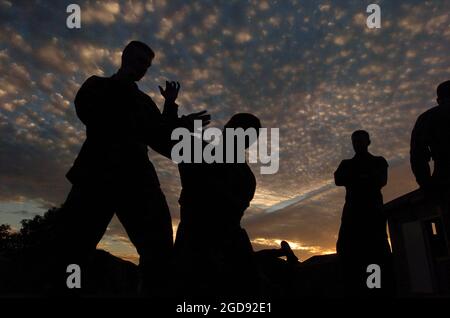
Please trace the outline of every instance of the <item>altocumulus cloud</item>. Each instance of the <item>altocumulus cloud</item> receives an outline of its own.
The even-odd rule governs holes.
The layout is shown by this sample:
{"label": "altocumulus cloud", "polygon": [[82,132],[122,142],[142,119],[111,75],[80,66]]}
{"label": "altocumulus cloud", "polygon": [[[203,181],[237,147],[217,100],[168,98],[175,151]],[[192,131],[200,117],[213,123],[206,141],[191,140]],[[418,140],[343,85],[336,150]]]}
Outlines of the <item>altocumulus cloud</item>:
{"label": "altocumulus cloud", "polygon": [[[413,184],[406,165],[410,132],[416,116],[434,103],[434,89],[439,82],[446,80],[450,70],[449,43],[449,2],[413,1],[379,1],[382,11],[382,29],[370,30],[365,27],[365,9],[369,1],[180,1],[77,1],[82,9],[82,29],[70,30],[65,27],[65,3],[48,1],[10,1],[0,0],[0,205],[5,207],[26,202],[42,213],[48,205],[60,205],[70,186],[63,177],[84,140],[84,131],[73,110],[73,98],[81,83],[90,75],[111,75],[119,66],[121,49],[131,38],[146,41],[157,53],[149,75],[138,85],[161,105],[157,86],[168,79],[181,81],[182,90],[179,100],[182,114],[207,108],[212,113],[215,125],[220,126],[233,114],[241,111],[252,112],[259,116],[266,127],[280,127],[280,171],[274,175],[258,175],[259,167],[254,166],[259,188],[245,221],[256,247],[272,246],[287,238],[302,258],[333,250],[344,193],[332,186],[332,173],[342,158],[351,156],[349,137],[353,130],[363,128],[370,132],[373,140],[372,151],[388,158],[395,175],[407,181],[399,183],[391,178],[390,184],[396,184],[400,190],[386,191],[398,195],[412,188]],[[180,188],[177,170],[173,163],[155,154],[149,153],[156,165],[176,223],[178,219],[177,199]],[[115,220],[103,244],[121,255],[132,255],[135,251],[113,239],[125,236]],[[0,214],[0,221],[17,222],[24,215],[19,211],[15,220],[5,213]],[[15,211],[23,210],[15,205]]]}

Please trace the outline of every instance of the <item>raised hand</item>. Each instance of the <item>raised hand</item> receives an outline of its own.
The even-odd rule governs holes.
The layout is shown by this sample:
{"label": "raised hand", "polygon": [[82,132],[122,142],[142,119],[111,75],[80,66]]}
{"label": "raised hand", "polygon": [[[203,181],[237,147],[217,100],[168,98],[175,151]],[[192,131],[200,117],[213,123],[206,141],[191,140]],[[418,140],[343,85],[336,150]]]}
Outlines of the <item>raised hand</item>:
{"label": "raised hand", "polygon": [[211,115],[207,114],[207,110],[204,110],[196,113],[192,113],[185,116],[182,116],[182,120],[184,121],[184,125],[189,131],[194,132],[194,121],[197,120],[201,120],[202,122],[202,127],[209,125],[211,119]]}
{"label": "raised hand", "polygon": [[180,89],[180,85],[179,82],[171,81],[172,82],[166,81],[166,86],[165,90],[160,86],[158,86],[161,94],[166,100],[168,102],[174,103],[178,97],[178,93]]}

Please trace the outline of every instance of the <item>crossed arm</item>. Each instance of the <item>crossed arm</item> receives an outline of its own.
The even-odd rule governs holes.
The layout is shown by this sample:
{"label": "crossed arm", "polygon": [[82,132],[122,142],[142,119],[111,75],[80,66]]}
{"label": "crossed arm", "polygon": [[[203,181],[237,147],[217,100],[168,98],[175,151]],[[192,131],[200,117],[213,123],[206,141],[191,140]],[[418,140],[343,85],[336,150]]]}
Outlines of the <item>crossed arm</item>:
{"label": "crossed arm", "polygon": [[335,173],[334,172],[335,184],[338,186],[353,187],[370,185],[379,188],[381,188],[387,184],[388,175],[387,172],[387,163],[379,168],[368,173],[361,174],[357,174],[352,171],[348,169],[347,165],[344,160],[339,166]]}

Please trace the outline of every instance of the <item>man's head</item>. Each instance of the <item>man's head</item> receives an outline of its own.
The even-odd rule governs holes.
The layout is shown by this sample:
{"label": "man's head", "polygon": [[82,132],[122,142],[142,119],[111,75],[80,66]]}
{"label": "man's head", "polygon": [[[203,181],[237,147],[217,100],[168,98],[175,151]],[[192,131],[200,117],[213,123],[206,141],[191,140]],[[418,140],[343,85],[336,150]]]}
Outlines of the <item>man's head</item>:
{"label": "man's head", "polygon": [[[261,127],[261,123],[259,119],[254,115],[249,113],[240,113],[233,115],[229,121],[225,124],[224,129],[229,128],[234,128],[232,129],[241,128],[245,131],[250,128],[252,128],[256,130],[256,135],[258,136],[259,135],[259,131]],[[247,148],[257,140],[250,140],[248,136],[246,136],[245,147],[246,148]]]}
{"label": "man's head", "polygon": [[133,81],[139,81],[145,74],[147,70],[151,65],[151,63],[155,55],[153,51],[149,46],[142,42],[138,41],[131,41],[125,48],[122,53],[121,71],[128,75]]}
{"label": "man's head", "polygon": [[360,154],[367,153],[368,151],[368,147],[371,143],[369,134],[367,131],[363,130],[358,130],[354,132],[353,133],[351,137],[353,147],[356,154]]}
{"label": "man's head", "polygon": [[438,104],[446,104],[450,103],[450,81],[445,81],[438,85],[437,90],[437,100]]}

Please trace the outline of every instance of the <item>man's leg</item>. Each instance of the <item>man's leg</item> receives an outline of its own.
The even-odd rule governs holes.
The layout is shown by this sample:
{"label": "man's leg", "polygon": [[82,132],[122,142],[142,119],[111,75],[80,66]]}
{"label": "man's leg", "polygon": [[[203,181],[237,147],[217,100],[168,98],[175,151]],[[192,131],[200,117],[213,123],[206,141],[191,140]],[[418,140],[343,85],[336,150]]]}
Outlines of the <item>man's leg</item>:
{"label": "man's leg", "polygon": [[152,187],[154,188],[146,188],[128,189],[126,194],[122,199],[117,212],[117,216],[124,227],[131,241],[135,246],[140,257],[140,268],[142,276],[142,282],[144,286],[144,291],[154,295],[165,295],[170,291],[171,285],[170,279],[172,275],[173,263],[173,233],[170,212],[165,197],[160,188]]}
{"label": "man's leg", "polygon": [[56,232],[55,241],[51,250],[52,254],[49,258],[53,259],[56,273],[53,274],[56,280],[55,284],[65,289],[65,281],[67,276],[66,269],[69,264],[76,264],[80,266],[82,279],[86,277],[85,273],[89,259],[105,232],[114,212],[112,208],[113,203],[105,190],[100,187],[74,185],[61,209],[56,226]]}

